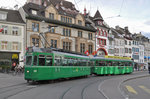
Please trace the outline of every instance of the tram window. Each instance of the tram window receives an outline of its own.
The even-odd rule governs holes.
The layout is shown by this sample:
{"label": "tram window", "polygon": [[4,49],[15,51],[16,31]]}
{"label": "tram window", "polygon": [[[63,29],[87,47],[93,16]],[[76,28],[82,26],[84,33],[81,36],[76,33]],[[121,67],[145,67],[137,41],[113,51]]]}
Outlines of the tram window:
{"label": "tram window", "polygon": [[113,63],[110,61],[108,61],[107,64],[107,66],[115,66],[115,65],[114,61]]}
{"label": "tram window", "polygon": [[97,60],[96,62],[96,66],[99,66],[99,62]]}
{"label": "tram window", "polygon": [[39,66],[45,66],[45,55],[39,55]]}
{"label": "tram window", "polygon": [[81,60],[81,65],[79,66],[86,66],[87,65],[87,61],[85,60]]}
{"label": "tram window", "polygon": [[55,66],[61,66],[62,64],[62,57],[60,56],[55,56],[55,58],[54,62]]}
{"label": "tram window", "polygon": [[124,66],[124,62],[118,62],[119,67],[120,66]]}
{"label": "tram window", "polygon": [[73,66],[73,59],[69,58],[68,59],[68,66]]}
{"label": "tram window", "polygon": [[32,63],[32,56],[27,56],[26,59],[26,65],[31,65]]}
{"label": "tram window", "polygon": [[34,56],[33,65],[37,65],[37,56]]}
{"label": "tram window", "polygon": [[125,62],[125,66],[128,66],[128,62]]}
{"label": "tram window", "polygon": [[132,66],[132,62],[129,62],[129,66]]}
{"label": "tram window", "polygon": [[63,58],[62,60],[62,64],[63,66],[67,66],[67,61],[68,59],[67,58]]}
{"label": "tram window", "polygon": [[73,64],[74,62],[74,66],[78,66],[78,62],[76,58],[72,60],[74,61]]}
{"label": "tram window", "polygon": [[88,66],[94,66],[94,61],[88,61]]}
{"label": "tram window", "polygon": [[112,66],[119,66],[119,62],[118,61],[114,61],[113,63],[112,61]]}
{"label": "tram window", "polygon": [[52,56],[46,56],[46,66],[52,66]]}

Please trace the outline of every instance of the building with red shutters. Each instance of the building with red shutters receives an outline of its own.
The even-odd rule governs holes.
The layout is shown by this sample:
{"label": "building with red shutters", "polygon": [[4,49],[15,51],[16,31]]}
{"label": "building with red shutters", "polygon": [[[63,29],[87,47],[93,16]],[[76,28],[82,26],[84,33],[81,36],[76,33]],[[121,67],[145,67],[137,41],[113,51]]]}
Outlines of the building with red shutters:
{"label": "building with red shutters", "polygon": [[97,51],[97,55],[100,56],[108,55],[108,36],[109,26],[105,23],[103,18],[100,13],[99,10],[97,10],[94,16],[95,17],[88,16],[90,15],[86,13],[86,9],[84,9],[84,14],[86,21],[87,24],[91,25],[97,30],[96,33],[96,43],[95,41],[96,46],[95,50]]}

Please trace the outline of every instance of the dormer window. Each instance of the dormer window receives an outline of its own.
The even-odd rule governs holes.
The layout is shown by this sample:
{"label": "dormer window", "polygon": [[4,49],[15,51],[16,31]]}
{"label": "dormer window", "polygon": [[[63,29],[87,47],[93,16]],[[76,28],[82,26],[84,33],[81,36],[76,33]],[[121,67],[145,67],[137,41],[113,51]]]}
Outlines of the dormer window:
{"label": "dormer window", "polygon": [[7,12],[1,12],[0,10],[0,20],[6,20],[7,18]]}
{"label": "dormer window", "polygon": [[80,20],[78,20],[78,25],[82,25],[82,21]]}
{"label": "dormer window", "polygon": [[35,10],[31,10],[32,12],[32,14],[37,15],[37,11]]}
{"label": "dormer window", "polygon": [[49,18],[53,20],[54,20],[54,13],[49,13]]}

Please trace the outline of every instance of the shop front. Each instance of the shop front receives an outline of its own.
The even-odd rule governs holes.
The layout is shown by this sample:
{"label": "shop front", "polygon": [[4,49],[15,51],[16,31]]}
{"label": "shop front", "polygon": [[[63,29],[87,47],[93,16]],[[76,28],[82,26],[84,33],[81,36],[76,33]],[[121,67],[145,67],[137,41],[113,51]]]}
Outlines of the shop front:
{"label": "shop front", "polygon": [[19,64],[19,53],[17,52],[0,52],[0,71],[2,71],[2,72],[10,70],[10,69],[13,70],[16,65]]}

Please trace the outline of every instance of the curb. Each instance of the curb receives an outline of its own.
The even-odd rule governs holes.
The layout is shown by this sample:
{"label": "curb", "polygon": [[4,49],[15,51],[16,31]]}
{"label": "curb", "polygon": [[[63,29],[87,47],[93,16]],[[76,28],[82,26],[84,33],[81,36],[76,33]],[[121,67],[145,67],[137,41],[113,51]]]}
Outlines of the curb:
{"label": "curb", "polygon": [[141,78],[150,76],[150,75],[143,75],[136,77],[132,77],[127,79],[120,82],[118,88],[121,94],[125,99],[129,99],[129,96],[126,94],[125,93],[122,89],[121,87],[123,83],[124,83],[131,80]]}
{"label": "curb", "polygon": [[[140,75],[136,77],[130,77],[130,78],[127,78],[125,80],[123,80],[119,83],[119,85],[118,85],[118,89],[121,94],[121,96],[123,96],[124,97],[124,99],[129,99],[128,95],[125,94],[124,91],[121,90],[121,85],[122,85],[122,83],[124,83],[130,80],[137,79],[137,78],[147,77],[147,76],[150,76],[149,74],[146,74],[146,75],[141,75],[141,76]],[[103,82],[99,84],[99,86],[98,86],[98,91],[103,94],[104,97],[107,99],[111,99],[104,93],[103,90],[101,89],[102,84],[104,84],[106,80],[107,81],[108,79],[105,80]],[[112,78],[113,79],[113,78]],[[110,79],[109,80],[110,80]]]}

